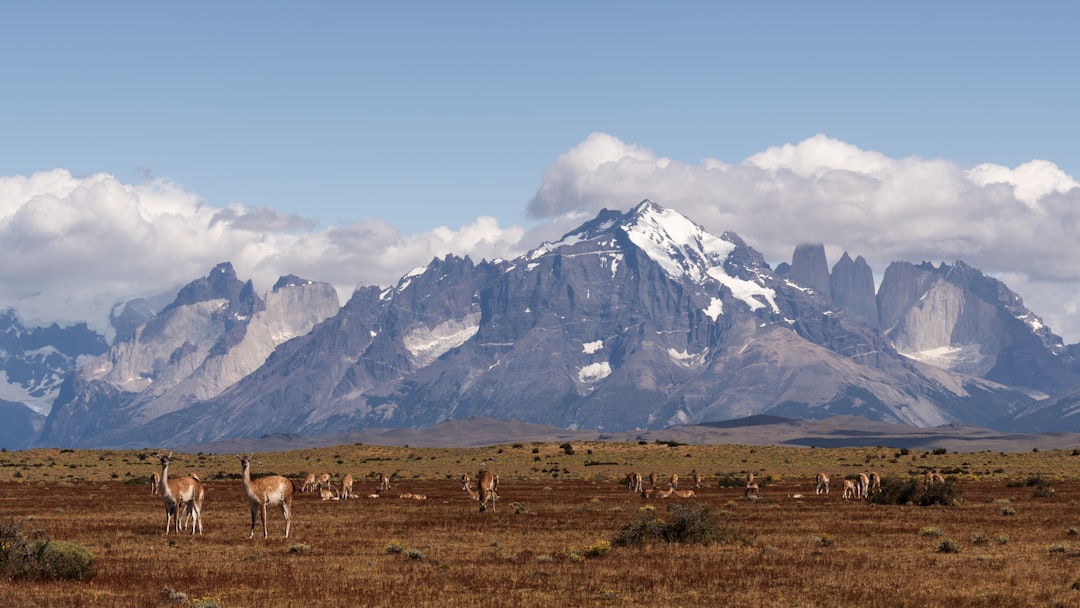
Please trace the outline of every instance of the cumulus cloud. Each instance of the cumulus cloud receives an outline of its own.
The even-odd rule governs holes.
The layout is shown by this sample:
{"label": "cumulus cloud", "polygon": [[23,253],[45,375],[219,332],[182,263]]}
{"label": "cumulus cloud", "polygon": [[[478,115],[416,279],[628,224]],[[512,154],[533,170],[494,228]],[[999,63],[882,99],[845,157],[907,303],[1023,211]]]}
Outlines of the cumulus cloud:
{"label": "cumulus cloud", "polygon": [[502,226],[492,217],[463,218],[461,227],[437,227],[411,236],[378,218],[318,229],[309,219],[245,205],[214,206],[169,180],[147,174],[140,184],[126,184],[107,174],[77,177],[62,169],[0,179],[0,308],[14,307],[26,322],[87,321],[104,332],[109,309],[119,301],[164,292],[204,275],[218,262],[231,261],[241,278],[251,278],[261,292],[288,273],[334,284],[344,302],[357,285],[391,285],[410,269],[450,253],[475,259],[510,258],[565,233],[605,208],[627,210],[646,197],[680,211],[712,232],[735,231],[774,264],[789,260],[796,243],[821,241],[833,263],[843,251],[866,257],[879,279],[890,261],[964,261],[1006,282],[1069,344],[1080,340],[1080,184],[1051,162],[1036,159],[1012,168],[987,163],[968,168],[944,159],[895,158],[822,135],[770,148],[734,164],[709,158],[693,164],[676,161],[607,134],[595,133],[551,162],[526,210],[538,223],[533,227]]}
{"label": "cumulus cloud", "polygon": [[222,260],[232,262],[240,278],[251,278],[261,292],[269,288],[281,276],[289,273],[334,284],[343,302],[359,284],[394,284],[406,270],[450,253],[490,258],[516,253],[525,231],[519,227],[502,228],[494,218],[480,217],[459,228],[437,227],[421,234],[405,235],[380,219],[369,219],[349,225],[316,230],[314,221],[265,209],[233,205],[219,209],[167,179],[149,177],[143,184],[125,184],[108,174],[77,177],[62,169],[0,179],[0,307],[14,308],[26,323],[87,321],[94,328],[107,333],[108,311],[120,301],[164,292],[205,275]]}
{"label": "cumulus cloud", "polygon": [[1074,245],[1080,240],[1080,184],[1051,162],[1037,159],[1013,168],[985,163],[968,169],[948,160],[913,157],[895,158],[822,135],[767,149],[733,165],[713,158],[694,164],[677,162],[606,134],[594,133],[552,162],[527,210],[534,217],[568,225],[605,207],[625,210],[646,197],[680,211],[714,233],[732,229],[774,263],[789,260],[795,243],[825,242],[832,262],[844,251],[867,258],[879,279],[890,261],[964,261],[1002,279],[1025,299],[1025,303],[1070,343],[1080,341],[1080,321],[1075,313],[1080,303],[1080,249]]}

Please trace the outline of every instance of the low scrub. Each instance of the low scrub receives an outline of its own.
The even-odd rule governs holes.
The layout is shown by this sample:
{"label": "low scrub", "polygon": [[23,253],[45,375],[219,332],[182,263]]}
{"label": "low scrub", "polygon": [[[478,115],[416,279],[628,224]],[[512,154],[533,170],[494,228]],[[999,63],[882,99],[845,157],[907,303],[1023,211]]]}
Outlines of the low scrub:
{"label": "low scrub", "polygon": [[54,541],[47,539],[31,540],[22,532],[20,524],[13,521],[0,522],[0,578],[10,580],[18,579],[63,580],[89,580],[93,575],[93,557],[88,549],[75,543],[64,541]]}
{"label": "low scrub", "polygon": [[743,540],[740,534],[719,529],[709,516],[709,508],[697,503],[690,502],[668,505],[669,516],[665,519],[652,511],[646,511],[624,526],[612,541],[612,546],[621,547],[651,543],[682,543],[711,544],[721,542],[737,542]]}
{"label": "low scrub", "polygon": [[887,505],[905,505],[910,504],[922,506],[939,505],[955,505],[963,503],[963,493],[950,479],[926,488],[916,480],[884,479],[881,484],[880,491],[874,493],[869,499],[871,503]]}

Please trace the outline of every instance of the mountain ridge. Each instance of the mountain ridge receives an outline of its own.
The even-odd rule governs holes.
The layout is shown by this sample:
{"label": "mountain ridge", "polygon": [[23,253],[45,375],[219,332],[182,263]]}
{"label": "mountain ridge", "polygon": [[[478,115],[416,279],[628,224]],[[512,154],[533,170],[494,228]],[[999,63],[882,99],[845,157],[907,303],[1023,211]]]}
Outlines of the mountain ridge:
{"label": "mountain ridge", "polygon": [[[732,231],[715,236],[678,212],[646,200],[626,212],[604,210],[575,229],[512,260],[479,261],[448,254],[402,276],[394,287],[359,286],[342,307],[324,284],[284,275],[263,298],[225,262],[178,291],[174,300],[114,343],[107,353],[69,375],[37,441],[64,447],[90,445],[120,447],[168,442],[196,445],[248,437],[338,436],[377,428],[420,429],[460,419],[501,419],[597,433],[640,432],[761,415],[808,419],[855,416],[927,428],[956,423],[1004,428],[1034,406],[1034,395],[1079,384],[1074,356],[1004,284],[964,264],[891,263],[876,295],[867,261],[844,253],[830,273],[822,244],[798,244],[792,263],[772,269],[760,254]],[[133,306],[131,319],[149,311]]]}

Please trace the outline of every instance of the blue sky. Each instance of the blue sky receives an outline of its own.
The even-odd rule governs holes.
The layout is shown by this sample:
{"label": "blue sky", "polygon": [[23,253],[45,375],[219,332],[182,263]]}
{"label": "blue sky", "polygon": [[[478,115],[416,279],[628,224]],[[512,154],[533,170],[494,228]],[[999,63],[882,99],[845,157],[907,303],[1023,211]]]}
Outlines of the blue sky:
{"label": "blue sky", "polygon": [[[224,257],[268,288],[276,274],[295,273],[336,284],[344,297],[358,283],[389,283],[412,267],[451,251],[479,257],[520,253],[607,205],[627,209],[646,197],[677,208],[716,233],[732,228],[776,263],[803,240],[826,242],[833,262],[844,249],[871,259],[878,277],[891,259],[965,261],[1003,278],[1072,342],[1080,339],[1080,260],[1070,259],[1080,171],[1076,26],[1080,9],[1067,2],[735,3],[554,2],[550,3],[11,2],[0,4],[0,55],[5,83],[0,102],[0,238],[17,243],[0,261],[25,270],[4,272],[0,302],[47,317],[40,293],[70,315],[78,310],[201,276]],[[748,192],[795,190],[789,197],[756,202]],[[871,193],[855,177],[884,185]],[[50,205],[28,204],[45,193]],[[727,177],[711,181],[719,163]],[[1031,230],[1007,235],[1019,222]],[[980,226],[993,213],[1003,221]]]}

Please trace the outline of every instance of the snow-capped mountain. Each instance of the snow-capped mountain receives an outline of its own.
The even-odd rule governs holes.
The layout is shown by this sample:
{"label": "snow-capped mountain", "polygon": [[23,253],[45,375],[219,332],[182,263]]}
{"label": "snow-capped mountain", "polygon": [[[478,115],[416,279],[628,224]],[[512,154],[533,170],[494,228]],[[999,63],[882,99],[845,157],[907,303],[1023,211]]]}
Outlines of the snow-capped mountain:
{"label": "snow-capped mountain", "polygon": [[11,310],[0,312],[0,407],[0,446],[12,449],[21,447],[35,433],[41,429],[45,416],[59,392],[63,381],[79,363],[106,351],[108,346],[103,336],[89,329],[85,323],[62,328],[56,324],[45,327],[27,327]]}
{"label": "snow-capped mountain", "polygon": [[[624,430],[647,429],[767,413],[807,418],[849,414],[919,426],[960,422],[984,425],[1029,405],[1029,396],[984,379],[949,372],[900,355],[880,330],[835,305],[827,296],[773,271],[759,254],[731,232],[716,237],[673,210],[645,201],[627,213],[606,210],[579,228],[516,259],[479,262],[450,255],[407,274],[393,288],[360,287],[342,309],[296,338],[279,344],[260,366],[205,398],[192,388],[170,393],[205,364],[210,344],[235,344],[227,322],[245,298],[191,298],[155,317],[137,332],[134,342],[116,345],[107,357],[81,369],[49,419],[42,440],[53,445],[121,445],[181,444],[276,433],[316,434],[374,427],[422,427],[450,419],[484,416],[582,429]],[[176,335],[148,356],[135,356],[151,336]],[[222,319],[212,332],[191,319]],[[123,360],[142,362],[116,373]],[[203,331],[207,340],[179,339]],[[257,313],[253,304],[243,304],[244,315]]]}

